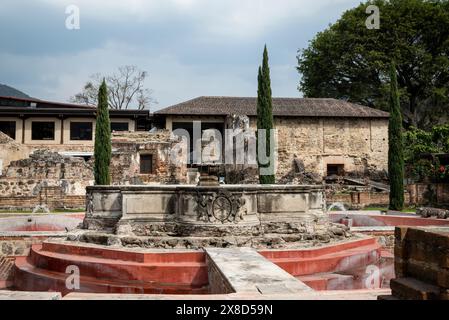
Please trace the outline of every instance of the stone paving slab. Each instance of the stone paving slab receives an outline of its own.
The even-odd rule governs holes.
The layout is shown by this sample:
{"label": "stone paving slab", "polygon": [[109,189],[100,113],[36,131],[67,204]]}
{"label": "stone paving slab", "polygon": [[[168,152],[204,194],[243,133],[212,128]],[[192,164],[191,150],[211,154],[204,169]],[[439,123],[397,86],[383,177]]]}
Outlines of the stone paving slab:
{"label": "stone paving slab", "polygon": [[0,290],[0,300],[59,300],[63,299],[61,293],[53,292],[36,292],[14,291],[4,291]]}
{"label": "stone paving slab", "polygon": [[314,290],[312,289],[258,253],[254,249],[248,248],[231,248],[227,249],[219,248],[206,248],[205,252],[221,273],[222,276],[233,289],[237,293],[281,294],[291,293],[291,294]]}
{"label": "stone paving slab", "polygon": [[263,300],[267,301],[272,300],[377,300],[378,296],[386,296],[391,295],[391,290],[387,289],[380,289],[378,290],[362,290],[340,291],[305,291],[301,293],[292,294],[265,295],[248,293],[244,294],[240,293],[221,295],[146,295],[124,294],[101,294],[79,293],[71,293],[65,296],[62,300],[182,300],[186,301],[193,300],[226,300],[230,301],[241,300]]}

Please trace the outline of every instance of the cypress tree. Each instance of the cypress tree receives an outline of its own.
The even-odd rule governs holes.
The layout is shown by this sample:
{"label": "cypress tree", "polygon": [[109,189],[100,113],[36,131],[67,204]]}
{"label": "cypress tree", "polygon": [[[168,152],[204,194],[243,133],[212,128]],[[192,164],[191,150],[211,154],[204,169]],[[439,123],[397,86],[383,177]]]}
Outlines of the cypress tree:
{"label": "cypress tree", "polygon": [[[259,67],[258,76],[258,87],[257,110],[257,130],[264,129],[266,130],[266,148],[271,164],[274,160],[274,154],[271,154],[270,141],[270,130],[273,129],[272,100],[272,96],[270,75],[270,71],[268,61],[268,53],[266,45],[265,46],[263,56],[263,61],[262,66]],[[270,165],[264,165],[259,162],[259,180],[261,184],[275,184],[275,175],[260,175],[260,168],[267,167]]]}
{"label": "cypress tree", "polygon": [[94,154],[95,162],[94,167],[95,185],[110,185],[110,180],[109,167],[111,159],[111,131],[109,113],[108,104],[107,87],[104,79],[99,89],[98,98],[98,103],[96,119],[95,144]]}
{"label": "cypress tree", "polygon": [[389,132],[389,151],[388,166],[390,185],[390,204],[389,206],[390,210],[394,210],[401,211],[404,206],[404,187],[403,183],[404,175],[403,137],[402,134],[402,119],[398,89],[396,70],[395,62],[391,62],[391,66],[390,75],[391,79],[390,90],[390,109]]}

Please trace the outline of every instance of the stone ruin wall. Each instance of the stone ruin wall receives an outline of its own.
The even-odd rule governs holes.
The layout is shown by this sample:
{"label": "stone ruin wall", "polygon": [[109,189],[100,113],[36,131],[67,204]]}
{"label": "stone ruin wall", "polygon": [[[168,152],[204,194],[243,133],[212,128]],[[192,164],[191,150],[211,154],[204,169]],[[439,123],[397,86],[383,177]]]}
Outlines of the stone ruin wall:
{"label": "stone ruin wall", "polygon": [[[385,180],[388,168],[388,120],[382,119],[369,119],[303,118],[275,117],[275,126],[277,130],[278,152],[278,164],[276,180],[281,183],[301,183],[301,181],[319,183],[326,174],[328,164],[344,164],[345,172],[351,176],[360,177],[369,177],[374,180]],[[251,117],[250,122],[251,131],[256,129],[256,119]]]}
{"label": "stone ruin wall", "polygon": [[[327,164],[344,164],[347,174],[359,176],[368,176],[374,179],[384,177],[387,170],[388,144],[388,124],[386,120],[366,119],[284,118],[275,117],[275,125],[278,130],[278,161],[277,183],[286,184],[312,184],[321,183],[327,168]],[[39,146],[22,146],[4,135],[0,135],[1,150],[4,163],[12,161],[10,167],[3,167],[3,174],[0,178],[0,207],[15,207],[19,206],[32,207],[50,198],[59,199],[65,195],[82,197],[85,193],[84,187],[93,183],[92,168],[81,159],[66,162],[41,160],[26,160],[27,156]],[[111,166],[112,183],[116,185],[169,184],[184,184],[188,182],[188,171],[185,165],[177,165],[170,160],[170,151],[180,141],[165,130],[161,130],[152,133],[140,132],[113,133],[112,143],[113,147]],[[257,168],[253,167],[232,165],[224,167],[228,183],[257,183]],[[256,124],[256,118],[238,117],[234,119],[227,118],[227,126],[241,127],[247,135],[254,135]],[[139,154],[151,154],[153,158],[153,174],[140,174]],[[51,146],[51,151],[93,151],[91,146],[56,146]],[[46,188],[40,188],[41,181],[46,181]],[[51,204],[58,207],[62,202]],[[180,158],[187,157],[183,154],[178,154]],[[81,201],[76,202],[72,205],[80,205]]]}
{"label": "stone ruin wall", "polygon": [[[173,162],[170,153],[179,140],[171,135],[169,131],[162,130],[154,133],[143,132],[125,133],[117,133],[113,134],[112,143],[113,150],[110,170],[111,170],[112,181],[114,185],[132,185],[155,184],[182,184],[186,183],[187,175],[187,165]],[[152,164],[153,170],[152,174],[140,174],[140,163],[139,158],[141,154],[152,156]],[[184,154],[177,154],[176,159],[180,159],[187,156]]]}
{"label": "stone ruin wall", "polygon": [[85,187],[93,184],[93,178],[92,163],[88,162],[81,158],[67,157],[62,156],[58,153],[47,150],[40,150],[35,152],[28,158],[11,162],[9,166],[5,168],[4,173],[0,178],[0,208],[5,209],[32,209],[38,205],[47,205],[50,209],[61,208],[84,208]]}
{"label": "stone ruin wall", "polygon": [[0,131],[0,175],[4,168],[8,166],[10,162],[28,157],[30,153],[30,149],[28,147],[18,143],[7,135]]}
{"label": "stone ruin wall", "polygon": [[327,164],[344,164],[345,172],[358,176],[368,176],[373,178],[385,176],[388,165],[388,138],[387,121],[374,121],[358,119],[342,120],[303,119],[299,122],[292,119],[285,118],[276,120],[276,128],[278,128],[279,154],[279,169],[278,176],[282,179],[292,174],[292,168],[296,157],[304,163],[305,171],[313,172],[322,177],[326,175]]}
{"label": "stone ruin wall", "polygon": [[[94,184],[93,167],[93,159],[87,162],[82,158],[62,156],[55,151],[81,151],[71,149],[57,150],[50,150],[38,150],[30,155],[28,150],[19,154],[24,158],[10,162],[9,166],[5,167],[0,178],[0,209],[12,210],[31,209],[44,204],[51,209],[78,208],[85,208],[85,188]],[[120,185],[133,184],[137,185],[150,184],[180,184],[185,183],[187,174],[186,166],[175,165],[170,162],[169,152],[178,141],[167,131],[159,131],[155,133],[142,132],[128,133],[113,133],[112,145],[113,150],[110,170],[113,184]],[[139,154],[151,154],[153,158],[153,174],[140,174]],[[20,144],[13,143],[12,145],[22,149]],[[1,148],[5,152],[6,148]]]}

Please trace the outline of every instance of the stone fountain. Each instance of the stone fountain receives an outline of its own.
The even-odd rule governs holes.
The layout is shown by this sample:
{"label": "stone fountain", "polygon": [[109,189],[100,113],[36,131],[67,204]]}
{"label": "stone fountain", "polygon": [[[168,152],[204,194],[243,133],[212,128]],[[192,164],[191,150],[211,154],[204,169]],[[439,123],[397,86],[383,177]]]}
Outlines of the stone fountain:
{"label": "stone fountain", "polygon": [[204,175],[199,186],[177,185],[137,186],[93,186],[87,188],[87,202],[86,215],[83,225],[84,231],[70,237],[75,240],[129,246],[194,248],[212,246],[224,247],[235,246],[263,247],[278,248],[305,244],[312,245],[329,242],[335,239],[343,239],[351,236],[346,227],[331,225],[326,212],[322,186],[292,185],[219,185]]}

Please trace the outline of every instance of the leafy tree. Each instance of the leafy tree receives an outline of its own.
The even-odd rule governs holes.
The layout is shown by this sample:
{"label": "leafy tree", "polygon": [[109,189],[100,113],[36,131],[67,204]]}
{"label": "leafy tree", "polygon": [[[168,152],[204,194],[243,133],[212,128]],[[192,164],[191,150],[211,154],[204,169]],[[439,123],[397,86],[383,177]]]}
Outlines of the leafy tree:
{"label": "leafy tree", "polygon": [[390,185],[390,209],[401,211],[404,206],[404,159],[403,152],[402,119],[397,84],[396,68],[394,62],[391,65],[391,86],[390,109],[389,134],[389,143],[388,166]]}
{"label": "leafy tree", "polygon": [[[432,1],[428,0],[377,0],[366,2],[344,13],[338,21],[322,32],[318,33],[306,49],[299,51],[297,69],[302,76],[299,87],[306,97],[324,97],[342,99],[388,111],[389,91],[389,64],[393,58],[397,64],[398,83],[404,120],[407,125],[422,128],[431,128],[434,124],[446,122],[448,118],[447,111],[449,104],[449,0]],[[380,8],[380,29],[368,30],[364,23],[369,16],[366,12],[366,7],[372,3]]]}
{"label": "leafy tree", "polygon": [[136,105],[139,110],[148,109],[155,100],[151,97],[152,91],[144,86],[145,81],[148,75],[146,71],[139,70],[136,66],[123,66],[118,68],[118,73],[115,73],[104,78],[98,73],[90,76],[90,80],[85,85],[82,92],[70,98],[71,102],[89,105],[97,105],[98,91],[103,80],[105,79],[108,87],[108,95],[109,107],[112,109],[128,109]]}
{"label": "leafy tree", "polygon": [[273,128],[272,101],[271,81],[270,77],[269,61],[267,48],[265,45],[263,56],[263,61],[262,66],[259,67],[258,76],[258,87],[257,110],[257,130],[264,129],[266,133],[265,137],[266,137],[265,142],[266,150],[269,155],[270,162],[268,165],[259,163],[259,180],[261,184],[275,184],[275,175],[268,175],[260,174],[261,168],[267,167],[271,164],[273,166],[274,156],[271,151],[270,130],[274,129]]}
{"label": "leafy tree", "polygon": [[434,126],[431,131],[427,131],[412,127],[404,133],[404,150],[405,170],[407,178],[411,178],[415,181],[421,181],[427,178],[434,178],[441,175],[441,167],[438,157],[430,157],[424,155],[433,154],[440,154],[449,153],[449,124]]}
{"label": "leafy tree", "polygon": [[100,185],[110,185],[110,178],[109,169],[111,158],[111,131],[109,114],[108,101],[107,86],[104,79],[98,91],[98,103],[96,121],[95,146],[94,155],[95,162],[94,167],[95,184]]}

